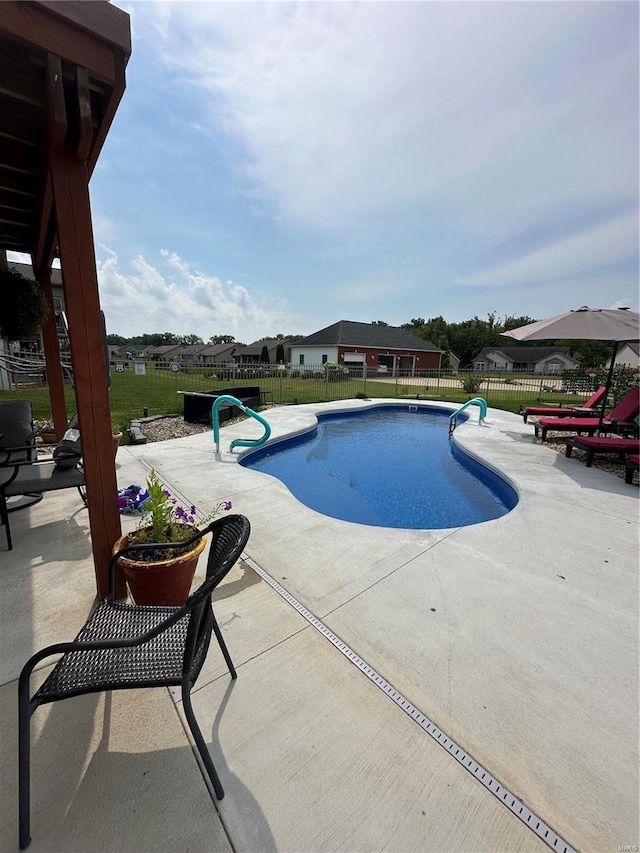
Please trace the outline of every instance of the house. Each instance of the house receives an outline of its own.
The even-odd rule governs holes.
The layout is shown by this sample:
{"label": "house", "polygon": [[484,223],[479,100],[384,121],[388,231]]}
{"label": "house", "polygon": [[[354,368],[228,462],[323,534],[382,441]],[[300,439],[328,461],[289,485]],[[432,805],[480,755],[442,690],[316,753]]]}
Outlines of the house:
{"label": "house", "polygon": [[199,364],[199,355],[205,348],[205,344],[194,344],[192,345],[184,345],[180,347],[177,354],[177,358],[181,364],[190,365]]}
{"label": "house", "polygon": [[179,355],[183,348],[181,345],[171,344],[172,345],[150,346],[146,348],[145,353],[152,361],[161,362],[177,360]]}
{"label": "house", "polygon": [[448,362],[448,368],[451,372],[456,373],[460,370],[461,363],[461,359],[452,351],[447,351],[443,356],[442,363]]}
{"label": "house", "polygon": [[[636,342],[629,342],[620,345],[615,357],[615,365],[620,366],[625,365],[629,367],[636,368],[640,367],[640,343]],[[609,358],[606,364],[606,368],[610,366],[611,358]]]}
{"label": "house", "polygon": [[290,362],[290,349],[291,343],[289,340],[276,338],[257,341],[249,345],[242,347],[236,347],[233,357],[235,362],[242,365],[251,364],[260,364],[262,361],[262,352],[266,345],[269,357],[269,363],[273,364],[277,364],[277,354],[278,346],[282,345],[284,352],[284,363]]}
{"label": "house", "polygon": [[426,370],[439,370],[443,351],[434,345],[401,328],[342,320],[292,344],[291,349],[291,365],[301,369],[321,369],[326,362],[333,362],[345,366],[352,374],[365,375],[367,371],[374,371],[380,374],[413,376],[420,375]]}
{"label": "house", "polygon": [[198,362],[200,366],[209,366],[217,364],[228,364],[233,362],[234,353],[237,347],[236,343],[230,343],[226,344],[221,344],[205,345],[200,351],[198,355]]}
{"label": "house", "polygon": [[473,369],[477,371],[488,371],[521,372],[543,374],[560,374],[566,370],[577,369],[578,363],[570,357],[569,347],[484,347],[473,361]]}

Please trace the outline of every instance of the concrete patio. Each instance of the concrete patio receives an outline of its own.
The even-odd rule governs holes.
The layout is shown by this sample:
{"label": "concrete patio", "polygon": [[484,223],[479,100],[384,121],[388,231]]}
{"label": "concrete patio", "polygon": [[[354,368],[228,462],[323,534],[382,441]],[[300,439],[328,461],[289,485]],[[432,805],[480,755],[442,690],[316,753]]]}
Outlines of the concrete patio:
{"label": "concrete patio", "polygon": [[[638,487],[535,445],[532,427],[510,413],[490,409],[487,424],[463,423],[454,434],[460,445],[506,475],[520,492],[519,506],[501,519],[469,527],[433,531],[374,529],[324,517],[298,503],[278,480],[241,467],[227,451],[231,439],[261,434],[259,426],[246,422],[222,430],[222,454],[215,455],[210,434],[118,450],[118,484],[143,483],[151,466],[200,510],[228,498],[252,523],[247,555],[576,850],[600,851],[638,844]],[[520,851],[549,849],[545,843],[351,662],[244,561],[219,588],[214,607],[239,675],[232,684],[215,642],[194,693],[194,707],[227,793],[219,804],[211,798],[182,724],[179,699],[165,689],[83,697],[39,709],[33,717],[32,846],[33,851],[227,851]],[[16,680],[23,662],[39,647],[73,637],[86,618],[95,594],[87,518],[76,492],[48,494],[39,505],[12,516],[15,550],[0,552],[3,591],[1,616],[2,850],[17,849]],[[365,401],[274,409],[267,414],[275,437],[304,430],[315,422],[314,412],[366,407]]]}

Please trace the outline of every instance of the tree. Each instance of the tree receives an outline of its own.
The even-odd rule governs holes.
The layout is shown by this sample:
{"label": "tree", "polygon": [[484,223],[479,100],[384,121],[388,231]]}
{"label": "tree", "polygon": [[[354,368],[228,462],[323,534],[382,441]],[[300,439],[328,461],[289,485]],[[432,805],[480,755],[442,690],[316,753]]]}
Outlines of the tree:
{"label": "tree", "polygon": [[378,321],[373,321],[372,320],[371,325],[376,325],[386,327],[390,326],[387,322],[380,320],[376,320]]}
{"label": "tree", "polygon": [[120,346],[129,343],[129,339],[117,334],[106,334],[106,341],[107,345]]}
{"label": "tree", "polygon": [[269,354],[267,345],[265,344],[262,348],[260,356],[260,363],[265,364],[269,364],[270,362]]}
{"label": "tree", "polygon": [[204,343],[201,337],[194,334],[189,335],[181,336],[179,340],[180,344],[189,346],[196,345]]}
{"label": "tree", "polygon": [[276,355],[275,360],[277,364],[284,364],[285,358],[284,347],[282,343],[279,343],[276,350]]}
{"label": "tree", "polygon": [[571,356],[584,368],[597,367],[602,367],[611,355],[612,349],[611,344],[598,341],[588,340],[582,341],[563,341],[562,344],[570,347]]}
{"label": "tree", "polygon": [[234,336],[230,335],[214,335],[209,338],[208,343],[214,345],[223,344],[227,344],[236,343]]}

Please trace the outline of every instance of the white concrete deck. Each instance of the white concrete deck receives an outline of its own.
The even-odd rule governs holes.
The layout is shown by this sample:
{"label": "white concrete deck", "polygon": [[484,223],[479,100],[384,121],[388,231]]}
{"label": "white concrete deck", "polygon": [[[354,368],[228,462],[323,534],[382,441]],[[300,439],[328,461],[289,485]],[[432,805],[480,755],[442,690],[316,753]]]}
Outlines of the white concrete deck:
{"label": "white concrete deck", "polygon": [[[441,532],[371,528],[324,517],[299,504],[277,480],[243,468],[226,451],[232,438],[258,436],[262,428],[248,422],[222,429],[222,454],[215,456],[211,434],[118,450],[118,483],[143,482],[150,464],[200,509],[227,498],[252,521],[247,554],[576,849],[600,851],[638,843],[638,487],[535,445],[532,428],[515,415],[491,409],[486,425],[462,424],[454,435],[461,446],[504,473],[521,493],[519,506],[501,520]],[[215,812],[168,691],[125,692],[106,697],[84,697],[37,710],[34,717],[32,850],[503,851],[549,849],[255,573],[240,563],[219,590],[216,611],[240,677],[232,684],[215,643],[194,693],[194,707],[227,793]],[[0,553],[3,590],[0,630],[2,642],[2,850],[16,848],[15,705],[17,672],[34,649],[73,636],[86,617],[94,592],[86,518],[73,491],[47,495],[40,505],[12,517],[15,550]],[[268,416],[275,437],[308,428],[315,412],[371,405],[355,402],[271,409]]]}

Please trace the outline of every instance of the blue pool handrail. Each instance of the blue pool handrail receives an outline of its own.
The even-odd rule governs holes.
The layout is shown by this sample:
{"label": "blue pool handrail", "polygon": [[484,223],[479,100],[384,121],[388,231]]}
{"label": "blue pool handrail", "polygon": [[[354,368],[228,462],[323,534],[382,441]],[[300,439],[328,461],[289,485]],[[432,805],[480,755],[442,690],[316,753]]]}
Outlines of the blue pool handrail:
{"label": "blue pool handrail", "polygon": [[487,412],[487,401],[480,397],[476,397],[467,401],[453,413],[449,416],[449,434],[451,435],[455,429],[457,424],[457,416],[469,406],[475,404],[479,406],[479,425],[486,418]]}
{"label": "blue pool handrail", "polygon": [[265,429],[264,435],[257,439],[237,439],[231,442],[229,450],[231,452],[236,446],[255,447],[262,445],[267,441],[271,434],[271,429],[267,421],[260,415],[245,405],[236,397],[229,395],[221,395],[214,400],[211,412],[213,432],[216,453],[220,451],[219,432],[219,408],[222,402],[229,402],[236,406],[243,412],[249,415],[262,424]]}

